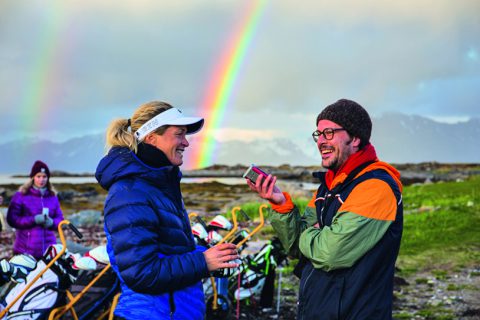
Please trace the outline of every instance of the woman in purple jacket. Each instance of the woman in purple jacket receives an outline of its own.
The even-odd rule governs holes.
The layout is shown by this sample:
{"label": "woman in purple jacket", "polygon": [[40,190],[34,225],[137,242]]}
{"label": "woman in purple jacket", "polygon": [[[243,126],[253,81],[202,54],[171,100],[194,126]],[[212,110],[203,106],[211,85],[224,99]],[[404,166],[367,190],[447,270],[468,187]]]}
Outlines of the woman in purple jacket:
{"label": "woman in purple jacket", "polygon": [[59,201],[49,179],[50,173],[48,166],[41,161],[36,161],[33,165],[30,174],[30,178],[19,190],[12,198],[7,213],[7,222],[11,227],[16,229],[16,238],[13,251],[16,254],[29,253],[37,259],[41,258],[49,245],[56,243],[56,237],[54,232],[57,228],[59,223],[63,220],[63,214],[60,207]]}

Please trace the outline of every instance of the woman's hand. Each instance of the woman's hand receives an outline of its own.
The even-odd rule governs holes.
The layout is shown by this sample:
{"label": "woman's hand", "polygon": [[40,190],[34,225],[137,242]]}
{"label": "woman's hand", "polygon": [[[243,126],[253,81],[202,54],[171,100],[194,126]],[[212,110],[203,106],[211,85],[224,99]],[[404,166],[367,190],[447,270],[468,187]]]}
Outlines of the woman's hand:
{"label": "woman's hand", "polygon": [[246,179],[249,186],[251,190],[257,192],[260,197],[269,201],[277,205],[282,205],[286,201],[285,197],[280,189],[275,185],[277,178],[269,174],[264,180],[262,175],[258,176],[255,184],[248,179]]}
{"label": "woman's hand", "polygon": [[230,243],[223,243],[210,248],[203,253],[207,264],[208,270],[211,272],[219,269],[226,268],[234,268],[239,266],[239,264],[231,262],[232,261],[238,259],[239,257],[236,246]]}

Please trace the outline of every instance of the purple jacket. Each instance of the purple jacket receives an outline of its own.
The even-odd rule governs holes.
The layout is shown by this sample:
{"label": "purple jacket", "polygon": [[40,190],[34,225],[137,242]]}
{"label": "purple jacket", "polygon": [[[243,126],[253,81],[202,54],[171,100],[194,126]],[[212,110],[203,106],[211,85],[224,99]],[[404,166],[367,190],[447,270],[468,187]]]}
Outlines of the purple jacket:
{"label": "purple jacket", "polygon": [[[18,192],[14,195],[9,206],[7,214],[7,221],[11,227],[16,228],[16,238],[13,250],[14,254],[27,253],[38,259],[42,257],[47,247],[52,244],[56,244],[56,237],[54,231],[57,230],[58,224],[63,220],[63,216],[57,196],[50,191],[46,190],[43,196],[40,191],[31,187],[26,194]],[[53,219],[53,225],[47,229],[40,225],[35,224],[34,216],[42,213],[43,208],[49,208],[49,217]]]}

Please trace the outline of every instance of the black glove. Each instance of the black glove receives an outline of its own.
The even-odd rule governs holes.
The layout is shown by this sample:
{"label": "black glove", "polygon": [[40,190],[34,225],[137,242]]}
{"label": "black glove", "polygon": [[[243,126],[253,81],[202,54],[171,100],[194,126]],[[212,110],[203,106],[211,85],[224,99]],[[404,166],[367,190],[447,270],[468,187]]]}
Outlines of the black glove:
{"label": "black glove", "polygon": [[45,228],[50,228],[53,224],[53,219],[48,216],[47,216],[44,224]]}

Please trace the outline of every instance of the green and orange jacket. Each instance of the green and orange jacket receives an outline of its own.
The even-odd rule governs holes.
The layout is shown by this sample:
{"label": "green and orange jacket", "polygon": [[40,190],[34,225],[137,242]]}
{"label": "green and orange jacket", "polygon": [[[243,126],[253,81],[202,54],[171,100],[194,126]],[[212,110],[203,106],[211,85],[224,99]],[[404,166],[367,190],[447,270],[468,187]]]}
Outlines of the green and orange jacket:
{"label": "green and orange jacket", "polygon": [[[391,318],[394,267],[400,244],[403,225],[402,187],[397,170],[386,163],[377,161],[365,168],[344,188],[337,195],[329,192],[345,180],[346,175],[341,174],[334,179],[329,190],[323,179],[319,188],[307,206],[303,215],[293,203],[288,193],[284,193],[287,200],[282,206],[272,204],[270,219],[272,225],[289,255],[306,257],[308,263],[302,274],[299,298],[298,319],[378,319]],[[330,206],[324,210],[323,205],[327,197],[334,197]]]}
{"label": "green and orange jacket", "polygon": [[[298,250],[318,268],[328,271],[351,266],[380,240],[395,218],[397,210],[397,200],[392,190],[385,181],[377,179],[368,179],[355,187],[346,199],[337,199],[343,202],[337,212],[331,225],[326,228],[319,228],[313,227],[317,222],[321,223],[317,217],[316,202],[322,197],[315,192],[307,206],[303,215],[299,214],[298,208],[294,205],[289,194],[284,192],[287,200],[281,207],[272,203],[271,218],[271,223],[290,256],[299,256]],[[401,191],[402,186],[396,169],[384,162],[376,162],[365,169],[356,176],[358,177],[367,172],[380,169],[388,172],[398,185]],[[340,176],[333,183],[332,188],[343,181],[346,176]]]}

